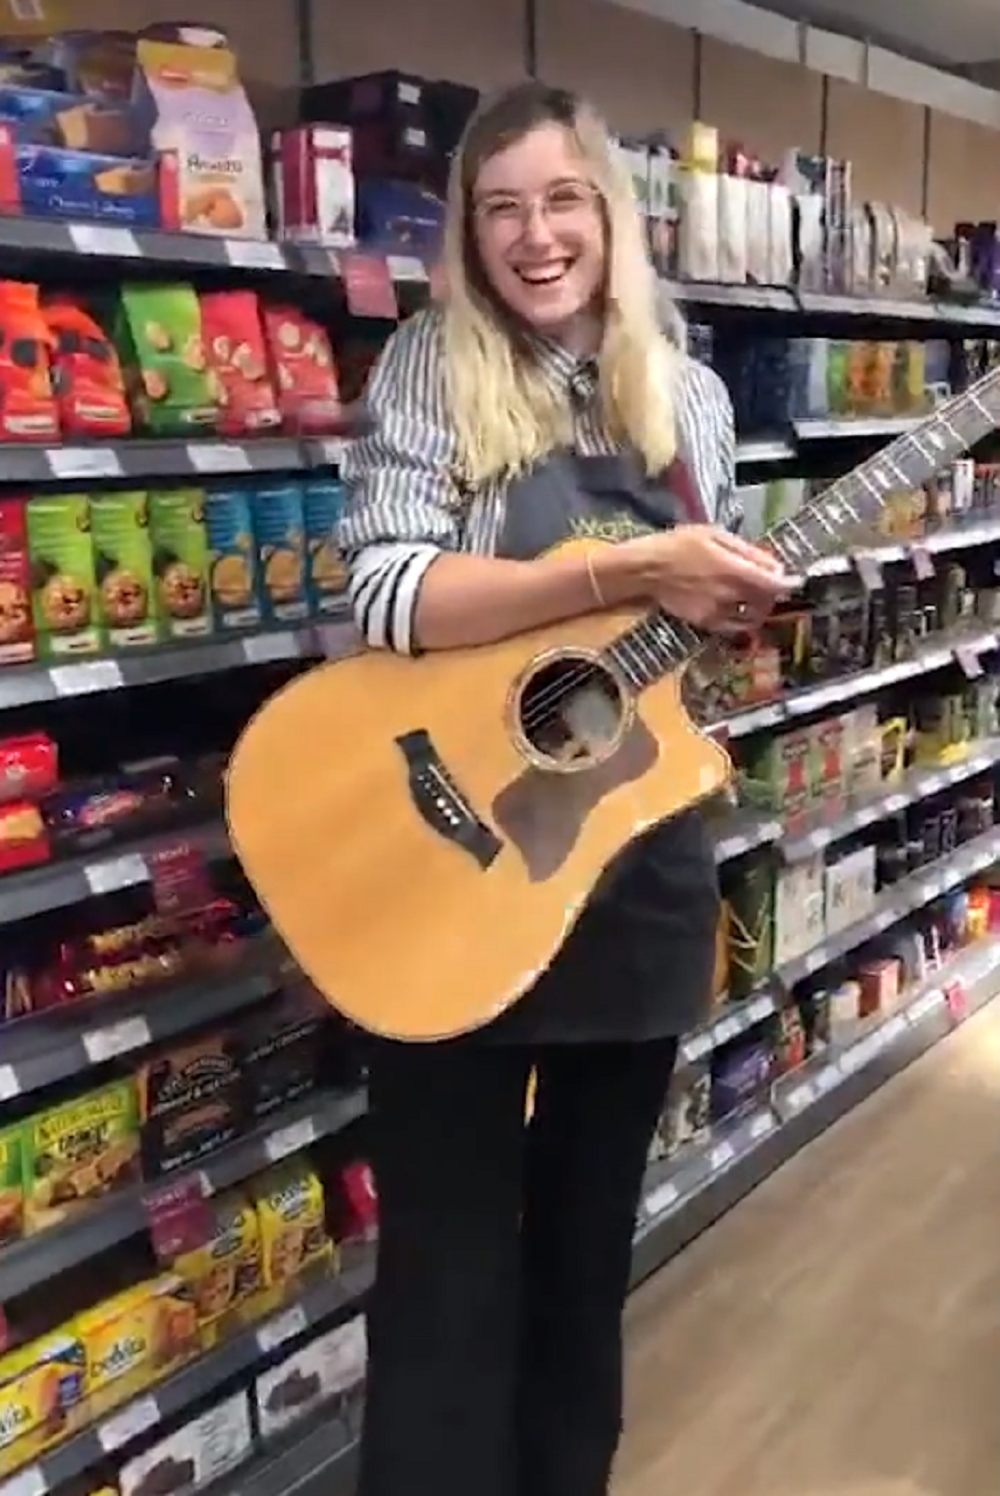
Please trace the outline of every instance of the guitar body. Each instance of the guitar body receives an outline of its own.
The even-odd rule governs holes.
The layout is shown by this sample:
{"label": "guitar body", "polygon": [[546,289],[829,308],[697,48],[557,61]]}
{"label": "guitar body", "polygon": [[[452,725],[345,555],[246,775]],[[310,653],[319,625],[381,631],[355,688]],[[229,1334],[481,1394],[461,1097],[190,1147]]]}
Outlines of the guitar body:
{"label": "guitar body", "polygon": [[[594,658],[643,615],[639,610],[583,618],[484,648],[432,653],[413,659],[376,651],[317,667],[276,693],[251,721],[235,748],[227,776],[227,818],[234,848],[269,917],[306,974],[332,1005],[363,1029],[390,1038],[431,1041],[466,1033],[491,1021],[527,991],[557,953],[606,867],[641,831],[725,787],[731,770],[726,752],[696,728],[682,705],[680,670],[638,694],[613,671],[594,671]],[[592,709],[576,732],[551,727],[554,709],[585,676]]]}

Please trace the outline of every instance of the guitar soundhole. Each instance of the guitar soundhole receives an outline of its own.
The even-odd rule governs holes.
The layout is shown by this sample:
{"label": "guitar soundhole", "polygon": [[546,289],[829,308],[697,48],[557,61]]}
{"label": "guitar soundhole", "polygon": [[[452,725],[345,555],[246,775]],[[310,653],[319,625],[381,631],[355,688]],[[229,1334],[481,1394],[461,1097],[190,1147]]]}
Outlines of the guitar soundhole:
{"label": "guitar soundhole", "polygon": [[517,691],[515,733],[523,753],[535,767],[562,773],[586,770],[604,761],[616,751],[631,720],[632,703],[622,683],[602,662],[588,655],[562,652],[535,662],[520,680]]}

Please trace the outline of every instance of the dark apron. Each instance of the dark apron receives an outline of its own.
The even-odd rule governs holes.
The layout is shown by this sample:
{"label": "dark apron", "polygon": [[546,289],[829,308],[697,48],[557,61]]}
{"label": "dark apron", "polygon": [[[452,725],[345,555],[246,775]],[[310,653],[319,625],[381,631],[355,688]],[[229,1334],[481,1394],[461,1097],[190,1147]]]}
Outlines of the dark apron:
{"label": "dark apron", "polygon": [[[699,813],[692,810],[654,828],[624,851],[608,871],[561,952],[533,989],[481,1035],[497,1042],[626,1042],[684,1034],[704,1017],[710,1001],[719,910],[718,886],[713,848]],[[587,537],[617,542],[684,522],[688,505],[665,485],[647,479],[638,461],[626,456],[588,457],[558,452],[507,491],[505,520],[494,554],[505,559],[532,560],[566,539]]]}

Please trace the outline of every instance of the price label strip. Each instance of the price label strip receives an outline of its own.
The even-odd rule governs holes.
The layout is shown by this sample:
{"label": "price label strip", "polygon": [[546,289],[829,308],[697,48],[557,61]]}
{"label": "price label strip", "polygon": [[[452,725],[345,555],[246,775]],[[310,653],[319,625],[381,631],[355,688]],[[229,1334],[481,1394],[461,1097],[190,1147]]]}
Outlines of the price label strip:
{"label": "price label strip", "polygon": [[186,449],[188,459],[196,472],[203,474],[245,473],[251,470],[252,464],[247,450],[238,444],[230,443],[189,443]]}
{"label": "price label strip", "polygon": [[20,1471],[9,1479],[0,1483],[0,1496],[45,1496],[48,1491],[48,1483],[44,1472],[40,1466],[32,1465]]}
{"label": "price label strip", "polygon": [[244,658],[248,664],[259,664],[282,660],[300,658],[301,650],[297,636],[290,632],[283,633],[277,632],[250,636],[243,641]]}
{"label": "price label strip", "polygon": [[709,1165],[713,1173],[719,1172],[730,1166],[736,1155],[736,1150],[728,1140],[723,1140],[714,1146],[709,1152]]}
{"label": "price label strip", "polygon": [[157,1401],[151,1394],[137,1399],[99,1425],[97,1429],[97,1439],[105,1453],[110,1453],[121,1448],[160,1422],[161,1416]]}
{"label": "price label strip", "polygon": [[387,262],[391,278],[395,281],[404,282],[427,282],[429,278],[428,273],[422,261],[416,257],[396,256],[387,256]]}
{"label": "price label strip", "polygon": [[286,1311],[265,1323],[257,1330],[257,1342],[261,1353],[267,1354],[304,1332],[308,1326],[308,1318],[304,1308],[300,1305],[294,1305]]}
{"label": "price label strip", "polygon": [[644,1201],[644,1207],[648,1217],[653,1220],[663,1215],[675,1206],[680,1197],[679,1191],[674,1181],[666,1181],[648,1194]]}
{"label": "price label strip", "polygon": [[276,1131],[269,1136],[264,1145],[266,1154],[270,1162],[275,1163],[304,1150],[317,1140],[317,1131],[313,1118],[309,1117]]}
{"label": "price label strip", "polygon": [[286,268],[284,255],[280,246],[269,241],[239,240],[225,240],[226,253],[230,265],[236,268],[272,270],[282,270]]}
{"label": "price label strip", "polygon": [[91,255],[139,258],[143,254],[134,234],[127,228],[80,223],[70,225],[70,234],[74,247],[78,253]]}
{"label": "price label strip", "polygon": [[99,1064],[121,1055],[149,1045],[152,1039],[149,1024],[143,1016],[136,1016],[85,1034],[82,1041],[87,1056],[91,1064]]}
{"label": "price label strip", "polygon": [[123,475],[121,460],[113,449],[105,447],[53,447],[46,450],[46,459],[54,477],[63,481],[97,478],[117,478]]}
{"label": "price label strip", "polygon": [[8,1101],[18,1096],[22,1090],[14,1067],[9,1064],[1,1064],[0,1069],[0,1102]]}
{"label": "price label strip", "polygon": [[88,866],[85,871],[86,880],[92,894],[98,896],[117,891],[124,888],[136,886],[149,881],[150,873],[145,859],[140,854],[127,854],[119,858],[106,860]]}
{"label": "price label strip", "polygon": [[68,697],[97,693],[122,688],[124,681],[119,662],[112,660],[97,660],[52,668],[48,674],[57,696]]}

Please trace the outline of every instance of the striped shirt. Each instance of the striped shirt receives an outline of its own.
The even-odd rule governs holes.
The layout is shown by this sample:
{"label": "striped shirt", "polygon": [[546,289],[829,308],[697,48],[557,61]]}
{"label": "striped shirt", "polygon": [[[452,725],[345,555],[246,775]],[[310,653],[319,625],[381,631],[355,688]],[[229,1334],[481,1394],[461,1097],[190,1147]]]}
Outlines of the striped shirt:
{"label": "striped shirt", "polygon": [[[370,378],[365,400],[373,423],[370,433],[350,444],[341,469],[351,495],[337,536],[350,568],[349,595],[357,625],[370,646],[410,653],[414,648],[414,618],[422,577],[442,550],[491,555],[495,550],[503,525],[507,480],[502,477],[486,482],[470,495],[457,483],[457,451],[446,412],[440,313],[430,309],[406,321],[389,340]],[[714,372],[692,360],[683,361],[675,395],[678,453],[697,507],[693,517],[735,529],[741,519],[735,491],[735,432],[731,401],[724,384]],[[573,413],[575,450],[582,456],[609,456],[619,449],[603,424],[594,365],[547,341],[538,352],[553,378],[564,382]]]}

